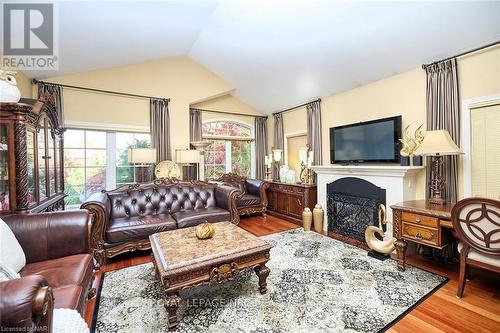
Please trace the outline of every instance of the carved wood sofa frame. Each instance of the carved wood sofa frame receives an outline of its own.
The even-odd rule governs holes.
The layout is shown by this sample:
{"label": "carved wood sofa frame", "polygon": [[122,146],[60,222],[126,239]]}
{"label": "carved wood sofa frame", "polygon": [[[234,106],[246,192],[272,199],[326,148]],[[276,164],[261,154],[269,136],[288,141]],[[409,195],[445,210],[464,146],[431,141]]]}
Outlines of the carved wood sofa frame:
{"label": "carved wood sofa frame", "polygon": [[[148,250],[152,248],[149,239],[145,239],[134,241],[122,242],[118,244],[108,244],[105,238],[106,228],[109,217],[109,213],[104,205],[98,201],[92,201],[90,197],[89,200],[81,205],[81,209],[87,209],[92,217],[91,244],[95,261],[95,266],[97,270],[102,266],[106,258],[112,258],[122,253],[131,252],[138,250]],[[171,179],[165,178],[163,179],[157,179],[153,181],[154,185],[163,187],[186,186],[194,186],[215,188],[214,192],[221,191],[228,192],[228,201],[226,209],[230,212],[231,217],[230,222],[234,224],[238,224],[240,220],[236,204],[236,201],[241,192],[237,189],[224,186],[220,186],[203,181],[183,181],[176,179]],[[151,183],[146,183],[142,184],[135,184],[125,185],[113,190],[108,191],[102,190],[98,195],[107,196],[107,192],[121,192],[125,193],[131,190],[137,190],[144,186],[151,185]]]}

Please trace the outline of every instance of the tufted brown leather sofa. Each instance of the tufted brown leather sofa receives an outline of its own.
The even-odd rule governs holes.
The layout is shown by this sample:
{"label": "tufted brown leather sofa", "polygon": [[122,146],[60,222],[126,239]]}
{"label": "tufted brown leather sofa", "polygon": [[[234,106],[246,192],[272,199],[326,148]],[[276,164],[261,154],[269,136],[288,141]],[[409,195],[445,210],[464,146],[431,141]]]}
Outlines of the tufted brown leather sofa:
{"label": "tufted brown leather sofa", "polygon": [[102,191],[91,196],[81,207],[90,211],[95,219],[93,226],[91,239],[95,259],[99,268],[106,258],[110,258],[125,252],[150,249],[149,236],[155,233],[182,228],[194,226],[205,221],[212,222],[230,221],[235,224],[239,224],[239,216],[236,206],[236,198],[242,192],[232,187],[215,185],[199,181],[189,182],[167,179],[160,179],[151,183],[127,185],[111,191]]}
{"label": "tufted brown leather sofa", "polygon": [[238,188],[241,192],[241,195],[237,197],[237,208],[240,215],[247,215],[257,213],[261,213],[265,218],[267,209],[268,201],[266,191],[270,186],[269,182],[256,179],[249,179],[241,176],[235,173],[226,173],[212,183],[220,185]]}
{"label": "tufted brown leather sofa", "polygon": [[20,272],[21,278],[0,282],[0,321],[2,329],[19,332],[50,331],[52,320],[52,312],[54,308],[68,308],[78,310],[82,315],[87,300],[95,294],[92,284],[94,277],[94,265],[89,245],[91,224],[88,212],[83,210],[33,214],[20,214],[3,217],[4,221],[10,227],[24,251],[26,256],[26,265]]}

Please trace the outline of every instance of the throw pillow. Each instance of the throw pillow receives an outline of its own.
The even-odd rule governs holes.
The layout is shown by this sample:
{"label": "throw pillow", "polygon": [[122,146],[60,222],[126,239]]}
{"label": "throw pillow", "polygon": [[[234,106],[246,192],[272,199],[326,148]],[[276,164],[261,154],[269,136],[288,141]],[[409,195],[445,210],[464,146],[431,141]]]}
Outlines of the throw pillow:
{"label": "throw pillow", "polygon": [[26,257],[24,252],[22,248],[11,229],[9,227],[1,218],[0,221],[0,262],[15,272],[19,272],[26,264]]}
{"label": "throw pillow", "polygon": [[0,261],[0,282],[6,281],[14,279],[20,278],[20,275],[16,272],[11,269],[2,263]]}
{"label": "throw pillow", "polygon": [[84,320],[76,310],[65,308],[61,308],[59,309],[55,309],[53,315],[53,333],[65,333],[69,332],[74,333],[89,333],[89,328]]}

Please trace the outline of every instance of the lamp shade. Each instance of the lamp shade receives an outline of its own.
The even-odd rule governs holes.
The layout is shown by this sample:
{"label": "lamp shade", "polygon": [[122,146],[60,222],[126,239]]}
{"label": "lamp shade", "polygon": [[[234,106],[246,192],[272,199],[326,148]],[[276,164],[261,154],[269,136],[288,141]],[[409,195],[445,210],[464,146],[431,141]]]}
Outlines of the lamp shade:
{"label": "lamp shade", "polygon": [[132,148],[128,149],[128,161],[131,163],[142,164],[146,164],[155,163],[156,161],[156,149],[152,148]]}
{"label": "lamp shade", "polygon": [[447,155],[457,155],[463,153],[460,148],[456,145],[447,130],[436,130],[432,131],[427,131],[427,132],[420,146],[416,149],[415,154],[418,155],[428,156]]}
{"label": "lamp shade", "polygon": [[282,150],[280,149],[273,149],[272,152],[273,152],[273,156],[274,160],[278,162],[281,161],[282,155]]}
{"label": "lamp shade", "polygon": [[182,164],[199,163],[200,157],[200,153],[198,150],[180,149],[176,151],[176,162]]}

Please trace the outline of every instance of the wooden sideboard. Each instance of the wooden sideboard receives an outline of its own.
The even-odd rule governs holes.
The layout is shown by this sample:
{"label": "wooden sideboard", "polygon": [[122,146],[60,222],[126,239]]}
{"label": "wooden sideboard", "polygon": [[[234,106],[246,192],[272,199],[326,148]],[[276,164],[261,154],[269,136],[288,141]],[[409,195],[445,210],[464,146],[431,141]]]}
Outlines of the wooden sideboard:
{"label": "wooden sideboard", "polygon": [[441,249],[448,245],[453,239],[452,235],[453,227],[451,221],[451,211],[453,206],[450,202],[442,205],[431,204],[426,200],[417,200],[415,201],[408,201],[391,206],[393,213],[393,236],[397,239],[395,243],[397,254],[397,261],[398,269],[404,271],[405,267],[405,254],[407,246],[407,242],[412,242],[436,248]]}
{"label": "wooden sideboard", "polygon": [[268,203],[268,214],[279,217],[297,224],[302,225],[302,213],[304,208],[308,207],[312,210],[317,202],[317,194],[316,185],[296,184],[289,184],[277,182],[271,182],[267,191]]}

